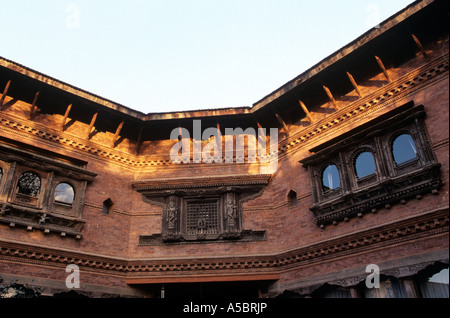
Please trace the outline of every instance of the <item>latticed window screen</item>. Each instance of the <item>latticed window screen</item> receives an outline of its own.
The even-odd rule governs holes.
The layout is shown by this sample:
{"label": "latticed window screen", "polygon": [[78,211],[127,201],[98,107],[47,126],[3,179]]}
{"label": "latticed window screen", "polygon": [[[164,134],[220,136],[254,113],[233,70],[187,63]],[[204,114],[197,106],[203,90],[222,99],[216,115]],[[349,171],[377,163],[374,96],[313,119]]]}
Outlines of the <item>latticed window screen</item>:
{"label": "latticed window screen", "polygon": [[187,203],[186,228],[186,234],[214,234],[219,232],[218,225],[218,200],[206,200],[204,201],[193,201]]}

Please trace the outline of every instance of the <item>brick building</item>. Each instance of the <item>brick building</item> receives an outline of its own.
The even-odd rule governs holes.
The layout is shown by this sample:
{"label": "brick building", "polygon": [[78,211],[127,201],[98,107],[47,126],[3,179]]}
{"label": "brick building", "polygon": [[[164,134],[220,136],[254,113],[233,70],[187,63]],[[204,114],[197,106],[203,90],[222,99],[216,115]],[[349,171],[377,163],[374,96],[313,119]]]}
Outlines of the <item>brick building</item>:
{"label": "brick building", "polygon": [[[78,265],[80,282],[77,293],[93,297],[165,297],[238,295],[256,297],[411,297],[448,296],[448,185],[449,181],[448,128],[449,101],[448,96],[448,1],[423,0],[415,2],[249,107],[144,114],[38,72],[4,58],[0,62],[0,280],[38,286],[42,295],[57,295],[66,292],[67,265]],[[375,267],[380,273],[380,288],[368,288],[365,283],[368,275],[376,274]]]}

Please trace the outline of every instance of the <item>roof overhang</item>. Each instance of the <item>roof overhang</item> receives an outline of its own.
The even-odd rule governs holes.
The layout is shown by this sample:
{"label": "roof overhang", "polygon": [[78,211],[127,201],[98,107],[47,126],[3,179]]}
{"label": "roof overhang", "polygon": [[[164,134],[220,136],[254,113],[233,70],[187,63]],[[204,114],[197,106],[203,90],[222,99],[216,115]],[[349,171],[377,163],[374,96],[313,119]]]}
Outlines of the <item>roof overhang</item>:
{"label": "roof overhang", "polygon": [[312,67],[253,104],[252,106],[197,110],[174,112],[149,113],[145,114],[87,91],[66,83],[2,57],[0,57],[0,66],[32,79],[40,83],[60,90],[84,99],[99,106],[111,111],[117,112],[121,115],[142,121],[155,121],[176,120],[223,116],[246,115],[252,116],[253,114],[292,91],[319,74],[359,50],[366,45],[409,18],[431,4],[440,0],[418,0],[384,21],[377,26],[371,29],[356,39],[322,60]]}

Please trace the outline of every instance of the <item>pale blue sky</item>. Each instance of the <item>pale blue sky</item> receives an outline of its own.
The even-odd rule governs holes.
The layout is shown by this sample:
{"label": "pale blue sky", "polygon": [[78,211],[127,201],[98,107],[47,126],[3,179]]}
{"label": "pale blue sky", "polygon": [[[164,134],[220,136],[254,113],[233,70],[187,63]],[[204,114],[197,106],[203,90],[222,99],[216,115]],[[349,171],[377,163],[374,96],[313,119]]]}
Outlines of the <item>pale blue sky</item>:
{"label": "pale blue sky", "polygon": [[250,106],[279,87],[387,18],[410,4],[411,0],[181,0],[151,0],[0,0],[0,55],[43,73],[144,113],[226,107]]}

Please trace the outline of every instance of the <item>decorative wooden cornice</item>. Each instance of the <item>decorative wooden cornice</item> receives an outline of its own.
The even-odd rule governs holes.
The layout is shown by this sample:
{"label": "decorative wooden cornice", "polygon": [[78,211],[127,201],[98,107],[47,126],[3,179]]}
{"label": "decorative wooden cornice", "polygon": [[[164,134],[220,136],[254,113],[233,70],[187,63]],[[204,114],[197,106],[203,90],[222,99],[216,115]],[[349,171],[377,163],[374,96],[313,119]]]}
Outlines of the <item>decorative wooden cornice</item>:
{"label": "decorative wooden cornice", "polygon": [[[159,233],[157,234],[147,235],[143,235],[139,236],[139,246],[159,246],[168,244],[173,245],[185,244],[187,242],[190,244],[199,244],[222,243],[229,243],[230,239],[225,237],[220,236],[214,240],[204,240],[186,241],[181,238],[177,240],[167,241],[164,240],[164,236]],[[238,237],[233,237],[232,240],[235,242],[248,242],[267,241],[267,232],[262,230],[258,231],[248,230],[244,230],[240,232]]]}
{"label": "decorative wooden cornice", "polygon": [[228,175],[206,176],[186,178],[175,178],[153,179],[140,180],[133,182],[132,186],[136,190],[140,192],[144,191],[159,190],[185,189],[192,188],[200,188],[242,186],[267,185],[271,178],[271,174],[248,174],[244,175]]}
{"label": "decorative wooden cornice", "polygon": [[60,160],[50,158],[50,157],[41,155],[22,149],[5,144],[0,142],[0,159],[7,161],[14,161],[26,166],[39,169],[43,171],[54,171],[71,178],[79,180],[92,182],[97,175],[97,173],[92,172],[77,165]]}

